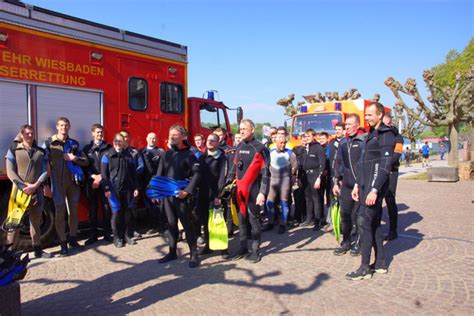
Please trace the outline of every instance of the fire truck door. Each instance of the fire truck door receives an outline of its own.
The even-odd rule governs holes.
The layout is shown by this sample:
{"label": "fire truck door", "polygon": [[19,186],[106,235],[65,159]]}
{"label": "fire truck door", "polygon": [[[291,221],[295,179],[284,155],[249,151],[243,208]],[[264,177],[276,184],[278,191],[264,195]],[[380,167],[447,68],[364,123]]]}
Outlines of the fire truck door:
{"label": "fire truck door", "polygon": [[20,83],[16,83],[3,81],[0,81],[0,117],[1,121],[0,128],[0,155],[3,157],[0,160],[0,176],[5,174],[5,159],[3,159],[9,147],[19,130],[20,126],[30,123],[28,115],[29,111],[28,96],[28,85]]}
{"label": "fire truck door", "polygon": [[131,145],[138,148],[143,147],[146,143],[146,136],[149,132],[158,130],[160,126],[159,112],[156,98],[157,92],[157,75],[153,75],[155,66],[154,64],[142,62],[137,60],[126,58],[120,58],[120,90],[119,123],[120,129],[128,130],[131,134]]}
{"label": "fire truck door", "polygon": [[90,128],[92,124],[97,123],[103,124],[102,112],[102,93],[95,91],[78,90],[74,89],[45,86],[36,86],[36,125],[38,137],[38,142],[40,145],[49,137],[57,132],[55,126],[58,117],[65,117],[69,119],[71,124],[70,136],[78,141],[81,147],[87,144],[91,139]]}

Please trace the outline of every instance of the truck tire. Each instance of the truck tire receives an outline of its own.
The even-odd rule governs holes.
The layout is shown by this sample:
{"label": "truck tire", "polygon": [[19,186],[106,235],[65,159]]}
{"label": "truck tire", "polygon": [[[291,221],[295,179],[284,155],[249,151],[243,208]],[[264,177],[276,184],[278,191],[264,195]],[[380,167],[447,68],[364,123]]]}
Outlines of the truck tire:
{"label": "truck tire", "polygon": [[[41,227],[41,245],[43,249],[50,246],[56,235],[54,220],[55,216],[54,205],[52,199],[45,197],[44,205],[42,214]],[[18,241],[17,248],[26,251],[32,251],[32,243],[30,235],[30,225],[28,213],[23,219],[22,223],[22,227],[20,230],[20,235]]]}
{"label": "truck tire", "polygon": [[[0,184],[0,225],[1,223],[2,225],[6,218],[8,209],[8,202],[11,189],[11,184],[9,187],[9,182],[4,181],[6,182],[1,181]],[[5,241],[6,236],[3,230],[1,228],[0,231],[0,245],[2,245]]]}

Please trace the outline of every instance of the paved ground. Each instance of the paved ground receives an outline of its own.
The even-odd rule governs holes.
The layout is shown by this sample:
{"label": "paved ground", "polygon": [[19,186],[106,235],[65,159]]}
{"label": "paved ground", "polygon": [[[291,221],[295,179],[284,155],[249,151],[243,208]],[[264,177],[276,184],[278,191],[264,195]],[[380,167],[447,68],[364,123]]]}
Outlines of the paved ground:
{"label": "paved ground", "polygon": [[[187,267],[187,247],[181,242],[181,259],[168,265],[159,265],[155,260],[163,254],[165,246],[161,237],[142,239],[138,245],[117,249],[111,245],[102,244],[70,257],[33,261],[26,279],[22,283],[22,311],[24,315],[67,314],[92,314],[183,315],[193,313],[199,315],[255,314],[268,315],[359,315],[376,314],[399,315],[419,314],[438,315],[472,315],[474,308],[474,245],[473,182],[461,182],[454,184],[399,180],[400,239],[385,245],[391,271],[385,275],[376,275],[370,280],[354,282],[345,280],[344,274],[358,267],[359,259],[348,256],[336,257],[331,253],[336,245],[331,234],[315,234],[310,229],[298,228],[283,236],[265,232],[263,239],[263,260],[256,265],[243,261],[224,261],[218,256],[204,258],[201,267],[193,270]],[[236,243],[232,241],[231,251],[236,251]]]}
{"label": "paved ground", "polygon": [[448,166],[447,160],[432,159],[429,164],[428,167],[422,167],[422,163],[413,163],[408,167],[405,166],[403,161],[400,167],[399,173],[399,177],[402,178],[413,176],[417,174],[426,173],[428,168],[435,167],[441,167]]}

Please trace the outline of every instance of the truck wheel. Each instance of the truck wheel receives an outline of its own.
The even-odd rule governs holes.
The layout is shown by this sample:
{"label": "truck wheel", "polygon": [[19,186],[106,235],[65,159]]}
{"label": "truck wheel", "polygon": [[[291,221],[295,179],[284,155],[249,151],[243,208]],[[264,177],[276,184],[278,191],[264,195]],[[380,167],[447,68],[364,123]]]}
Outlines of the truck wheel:
{"label": "truck wheel", "polygon": [[[56,235],[54,220],[54,204],[51,198],[44,197],[44,205],[42,214],[41,225],[41,245],[43,249],[50,246]],[[30,235],[30,223],[28,213],[23,219],[18,242],[17,248],[26,251],[32,250],[32,243]]]}

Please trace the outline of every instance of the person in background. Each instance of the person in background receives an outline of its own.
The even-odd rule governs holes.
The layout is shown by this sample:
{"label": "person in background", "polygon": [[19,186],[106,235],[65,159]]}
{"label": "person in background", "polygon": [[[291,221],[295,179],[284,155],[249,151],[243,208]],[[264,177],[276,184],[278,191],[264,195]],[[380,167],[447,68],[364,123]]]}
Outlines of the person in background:
{"label": "person in background", "polygon": [[430,148],[427,141],[422,147],[421,151],[422,155],[422,167],[428,167],[429,160]]}
{"label": "person in background", "polygon": [[206,144],[205,139],[203,134],[197,133],[194,137],[194,142],[197,149],[202,153],[204,153],[206,150]]}
{"label": "person in background", "polygon": [[389,241],[393,240],[398,238],[397,230],[398,216],[398,209],[396,201],[396,191],[398,180],[400,161],[401,156],[403,151],[403,137],[399,133],[397,128],[391,125],[392,121],[390,113],[386,112],[383,118],[383,122],[386,126],[391,127],[396,136],[395,141],[395,145],[392,158],[393,158],[392,164],[392,168],[389,177],[389,189],[385,197],[385,200],[388,212],[389,218],[389,225],[390,229],[389,234],[385,236],[384,240]]}
{"label": "person in background", "polygon": [[140,150],[140,154],[143,159],[145,167],[140,179],[140,190],[144,196],[145,207],[146,207],[149,226],[147,233],[147,235],[154,234],[159,232],[163,233],[165,229],[165,218],[162,209],[162,204],[158,204],[154,203],[144,194],[149,183],[152,177],[156,174],[160,160],[164,156],[165,152],[162,148],[156,146],[157,140],[157,135],[151,131],[146,138],[147,146]]}
{"label": "person in background", "polygon": [[411,152],[410,147],[407,146],[405,150],[405,154],[404,152],[405,158],[405,165],[406,167],[410,167],[411,155],[412,155]]}

